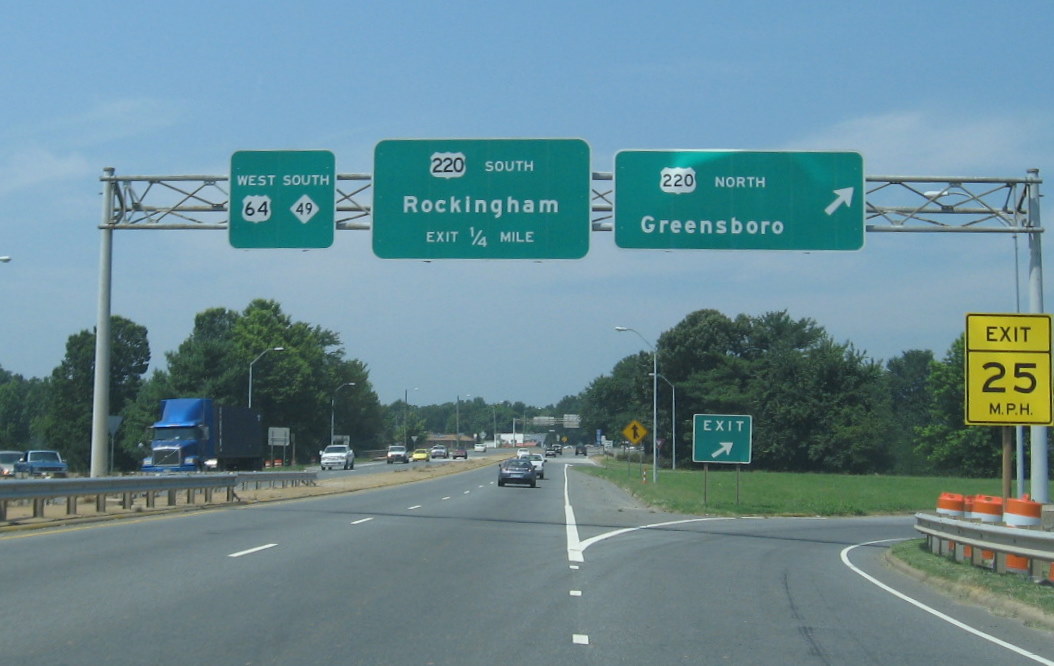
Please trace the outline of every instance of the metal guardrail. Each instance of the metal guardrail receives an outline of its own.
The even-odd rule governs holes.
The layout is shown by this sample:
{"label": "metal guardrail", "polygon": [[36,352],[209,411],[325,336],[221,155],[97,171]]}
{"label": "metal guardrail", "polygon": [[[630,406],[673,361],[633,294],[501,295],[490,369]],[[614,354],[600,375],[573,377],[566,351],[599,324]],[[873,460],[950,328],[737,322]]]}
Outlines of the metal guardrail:
{"label": "metal guardrail", "polygon": [[1012,555],[1029,559],[1029,574],[1035,580],[1049,579],[1054,573],[1054,533],[1035,529],[1012,527],[973,522],[918,513],[916,517],[915,530],[926,535],[928,548],[931,552],[954,558],[958,562],[970,561],[974,566],[990,567],[999,573],[1008,573],[1007,556]]}
{"label": "metal guardrail", "polygon": [[235,487],[247,487],[253,483],[257,489],[263,484],[314,483],[317,479],[317,472],[284,471],[280,472],[245,472],[218,474],[195,474],[117,477],[11,480],[0,482],[0,521],[7,521],[9,502],[33,501],[33,518],[44,517],[44,504],[59,498],[66,498],[66,515],[76,515],[79,497],[95,497],[95,509],[97,513],[106,513],[108,497],[119,496],[121,508],[130,510],[136,496],[144,496],[147,508],[155,508],[158,494],[165,493],[168,507],[177,504],[177,492],[186,491],[186,504],[194,504],[200,490],[203,494],[205,503],[212,503],[215,490],[226,490],[226,502],[236,500]]}

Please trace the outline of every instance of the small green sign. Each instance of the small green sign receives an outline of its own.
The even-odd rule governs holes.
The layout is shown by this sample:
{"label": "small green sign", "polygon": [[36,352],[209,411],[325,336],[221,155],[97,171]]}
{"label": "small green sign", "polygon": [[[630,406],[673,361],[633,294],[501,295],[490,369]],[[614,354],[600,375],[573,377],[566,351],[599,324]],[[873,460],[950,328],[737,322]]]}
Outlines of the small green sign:
{"label": "small green sign", "polygon": [[748,415],[730,415],[696,414],[693,418],[693,462],[711,463],[750,464],[752,452],[752,417]]}
{"label": "small green sign", "polygon": [[591,173],[589,145],[579,139],[415,139],[380,141],[375,148],[373,195],[373,250],[377,257],[388,259],[578,259],[587,254],[591,229]]}
{"label": "small green sign", "polygon": [[862,156],[854,152],[807,152],[675,151],[618,151],[615,162],[615,240],[618,247],[652,249],[817,250],[859,250],[863,247],[865,195]]}
{"label": "small green sign", "polygon": [[312,151],[237,151],[231,157],[229,217],[229,243],[236,248],[325,248],[331,246],[334,240],[336,175],[334,154],[329,151],[316,150]]}

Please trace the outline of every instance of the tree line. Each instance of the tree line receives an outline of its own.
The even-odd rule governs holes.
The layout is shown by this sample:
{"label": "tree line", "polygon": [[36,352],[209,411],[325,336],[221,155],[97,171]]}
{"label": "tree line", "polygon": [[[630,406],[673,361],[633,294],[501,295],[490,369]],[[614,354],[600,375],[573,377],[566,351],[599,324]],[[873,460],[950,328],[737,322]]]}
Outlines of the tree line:
{"label": "tree line", "polygon": [[[671,458],[674,408],[670,384],[676,389],[677,466],[691,465],[693,414],[749,414],[753,416],[753,468],[785,471],[997,476],[1001,452],[998,428],[963,425],[963,338],[956,340],[941,360],[926,350],[909,350],[882,364],[847,343],[836,342],[812,319],[793,319],[786,311],[731,318],[714,309],[694,311],[657,339],[660,457]],[[291,319],[274,300],[256,299],[241,311],[213,307],[196,315],[192,332],[174,351],[165,352],[166,367],[146,376],[151,358],[146,328],[118,315],[112,317],[111,411],[122,418],[113,440],[115,471],[134,471],[149,449],[149,427],[158,417],[160,399],[175,397],[211,397],[222,404],[245,405],[253,367],[252,403],[267,425],[290,427],[300,462],[307,462],[329,439],[331,421],[360,450],[380,449],[394,442],[421,446],[430,433],[463,433],[475,439],[493,438],[495,432],[526,432],[569,442],[591,442],[598,430],[615,440],[633,419],[651,426],[653,361],[650,350],[624,358],[578,393],[543,408],[510,401],[489,403],[480,395],[436,405],[415,405],[410,397],[382,406],[373,390],[365,362],[348,357],[338,333]],[[0,449],[57,448],[78,472],[89,468],[95,334],[86,329],[69,337],[63,359],[47,379],[28,378],[0,369]],[[581,415],[581,429],[532,427],[535,416]]]}

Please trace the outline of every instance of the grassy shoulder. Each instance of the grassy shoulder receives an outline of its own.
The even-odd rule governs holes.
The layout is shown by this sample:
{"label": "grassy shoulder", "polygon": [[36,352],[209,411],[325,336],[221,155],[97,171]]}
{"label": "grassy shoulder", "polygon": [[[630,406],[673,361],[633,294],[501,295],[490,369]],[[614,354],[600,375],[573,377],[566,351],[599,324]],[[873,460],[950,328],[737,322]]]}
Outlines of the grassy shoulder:
{"label": "grassy shoulder", "polygon": [[[615,483],[641,500],[657,508],[674,513],[718,515],[855,516],[933,511],[941,492],[1001,495],[1001,485],[999,479],[974,479],[939,477],[864,476],[753,471],[745,467],[737,472],[733,466],[713,465],[706,474],[701,470],[659,470],[659,482],[654,484],[650,465],[598,457],[599,466],[581,469]],[[643,472],[647,472],[647,483],[642,481]]]}
{"label": "grassy shoulder", "polygon": [[926,549],[924,539],[913,539],[894,545],[889,552],[889,556],[899,562],[910,567],[915,576],[928,582],[937,584],[955,597],[988,606],[1006,615],[1020,617],[1027,622],[1041,624],[1049,628],[1054,628],[1054,586],[1033,583],[1028,577],[1014,574],[997,574],[991,570],[957,562],[950,558],[936,555]]}

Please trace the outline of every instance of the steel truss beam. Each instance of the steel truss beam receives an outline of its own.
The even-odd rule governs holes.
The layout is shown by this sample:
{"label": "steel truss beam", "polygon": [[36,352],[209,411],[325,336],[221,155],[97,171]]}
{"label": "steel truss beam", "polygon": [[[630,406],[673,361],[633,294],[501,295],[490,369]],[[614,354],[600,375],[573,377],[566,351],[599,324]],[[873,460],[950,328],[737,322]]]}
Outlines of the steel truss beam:
{"label": "steel truss beam", "polygon": [[[1036,170],[1024,178],[975,178],[896,176],[868,176],[865,204],[868,232],[928,232],[1039,233],[1043,229],[1029,214],[1029,191],[1042,183]],[[229,192],[227,176],[194,175],[160,176],[124,176],[104,175],[100,180],[113,184],[113,212],[108,228],[171,230],[194,229],[227,230]],[[337,174],[336,225],[337,230],[371,230],[372,178],[370,174]],[[610,172],[593,172],[591,189],[592,230],[610,232],[613,228],[613,178]]]}

